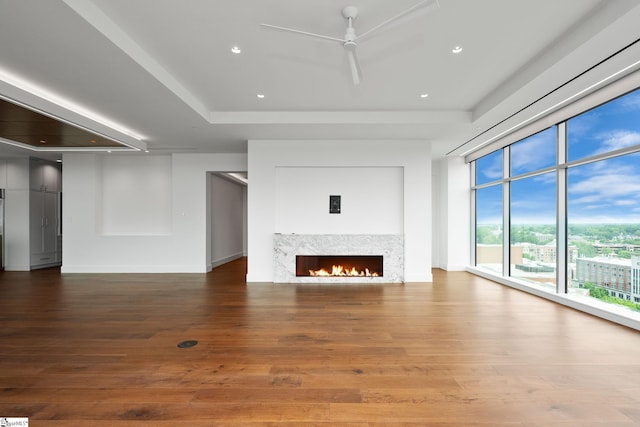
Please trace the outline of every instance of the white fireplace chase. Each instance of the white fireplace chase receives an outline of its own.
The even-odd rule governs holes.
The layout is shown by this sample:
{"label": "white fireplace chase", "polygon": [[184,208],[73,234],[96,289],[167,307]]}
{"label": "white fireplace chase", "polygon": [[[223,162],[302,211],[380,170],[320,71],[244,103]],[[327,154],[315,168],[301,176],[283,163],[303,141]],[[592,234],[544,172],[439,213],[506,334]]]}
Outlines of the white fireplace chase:
{"label": "white fireplace chase", "polygon": [[274,234],[274,283],[402,283],[404,279],[404,240],[402,235],[320,235]]}

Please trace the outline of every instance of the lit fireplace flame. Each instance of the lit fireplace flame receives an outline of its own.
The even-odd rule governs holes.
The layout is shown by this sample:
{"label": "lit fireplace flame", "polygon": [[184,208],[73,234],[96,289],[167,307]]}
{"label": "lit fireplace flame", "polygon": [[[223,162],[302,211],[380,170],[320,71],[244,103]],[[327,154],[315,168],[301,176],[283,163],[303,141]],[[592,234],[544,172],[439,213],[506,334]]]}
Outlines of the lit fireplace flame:
{"label": "lit fireplace flame", "polygon": [[350,270],[341,265],[332,265],[332,271],[330,272],[325,269],[315,270],[309,270],[310,276],[317,277],[333,277],[338,276],[345,277],[343,276],[354,277],[377,277],[379,276],[377,272],[372,272],[367,268],[363,271],[357,271],[353,266]]}

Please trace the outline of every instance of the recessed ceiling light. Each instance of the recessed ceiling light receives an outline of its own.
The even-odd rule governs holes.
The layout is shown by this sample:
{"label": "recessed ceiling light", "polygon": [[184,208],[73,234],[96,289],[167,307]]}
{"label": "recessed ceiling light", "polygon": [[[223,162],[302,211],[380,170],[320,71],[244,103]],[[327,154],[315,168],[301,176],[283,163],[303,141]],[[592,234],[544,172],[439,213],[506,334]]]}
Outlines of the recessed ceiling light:
{"label": "recessed ceiling light", "polygon": [[423,98],[423,99],[428,97],[430,95],[427,93],[423,93],[419,96],[422,98]]}
{"label": "recessed ceiling light", "polygon": [[43,144],[46,144],[47,142],[47,141],[43,139],[43,140],[38,141]]}
{"label": "recessed ceiling light", "polygon": [[261,99],[265,98],[265,95],[260,93],[258,95],[257,93],[257,98]]}
{"label": "recessed ceiling light", "polygon": [[462,52],[462,50],[463,50],[461,46],[456,46],[452,49],[452,53],[456,54]]}
{"label": "recessed ceiling light", "polygon": [[241,52],[241,50],[239,46],[234,46],[231,48],[231,52],[235,54],[240,54]]}

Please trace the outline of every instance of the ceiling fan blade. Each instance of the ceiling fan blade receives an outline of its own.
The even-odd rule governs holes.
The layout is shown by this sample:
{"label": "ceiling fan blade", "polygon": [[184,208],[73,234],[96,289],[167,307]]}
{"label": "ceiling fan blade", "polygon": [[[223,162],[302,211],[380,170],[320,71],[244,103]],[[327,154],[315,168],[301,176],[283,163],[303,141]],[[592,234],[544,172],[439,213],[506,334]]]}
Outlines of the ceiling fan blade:
{"label": "ceiling fan blade", "polygon": [[354,85],[359,85],[362,79],[362,74],[360,65],[358,57],[355,49],[347,49],[347,56],[351,72]]}
{"label": "ceiling fan blade", "polygon": [[421,9],[425,9],[429,10],[438,8],[439,6],[438,0],[422,0],[420,2],[387,20],[362,33],[356,37],[356,41],[360,41],[364,38],[369,36],[373,33],[401,19]]}
{"label": "ceiling fan blade", "polygon": [[344,43],[346,40],[329,36],[322,35],[303,31],[289,28],[283,27],[267,24],[259,24],[264,27],[278,30],[288,32],[299,34],[311,37],[317,38]]}

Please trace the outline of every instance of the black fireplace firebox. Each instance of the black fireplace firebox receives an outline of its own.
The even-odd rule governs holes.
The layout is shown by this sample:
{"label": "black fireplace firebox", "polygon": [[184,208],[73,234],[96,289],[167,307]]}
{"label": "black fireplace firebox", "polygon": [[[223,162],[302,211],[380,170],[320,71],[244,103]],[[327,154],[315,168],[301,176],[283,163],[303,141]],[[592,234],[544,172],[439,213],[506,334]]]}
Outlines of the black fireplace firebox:
{"label": "black fireplace firebox", "polygon": [[296,277],[383,277],[383,256],[373,255],[296,255]]}

